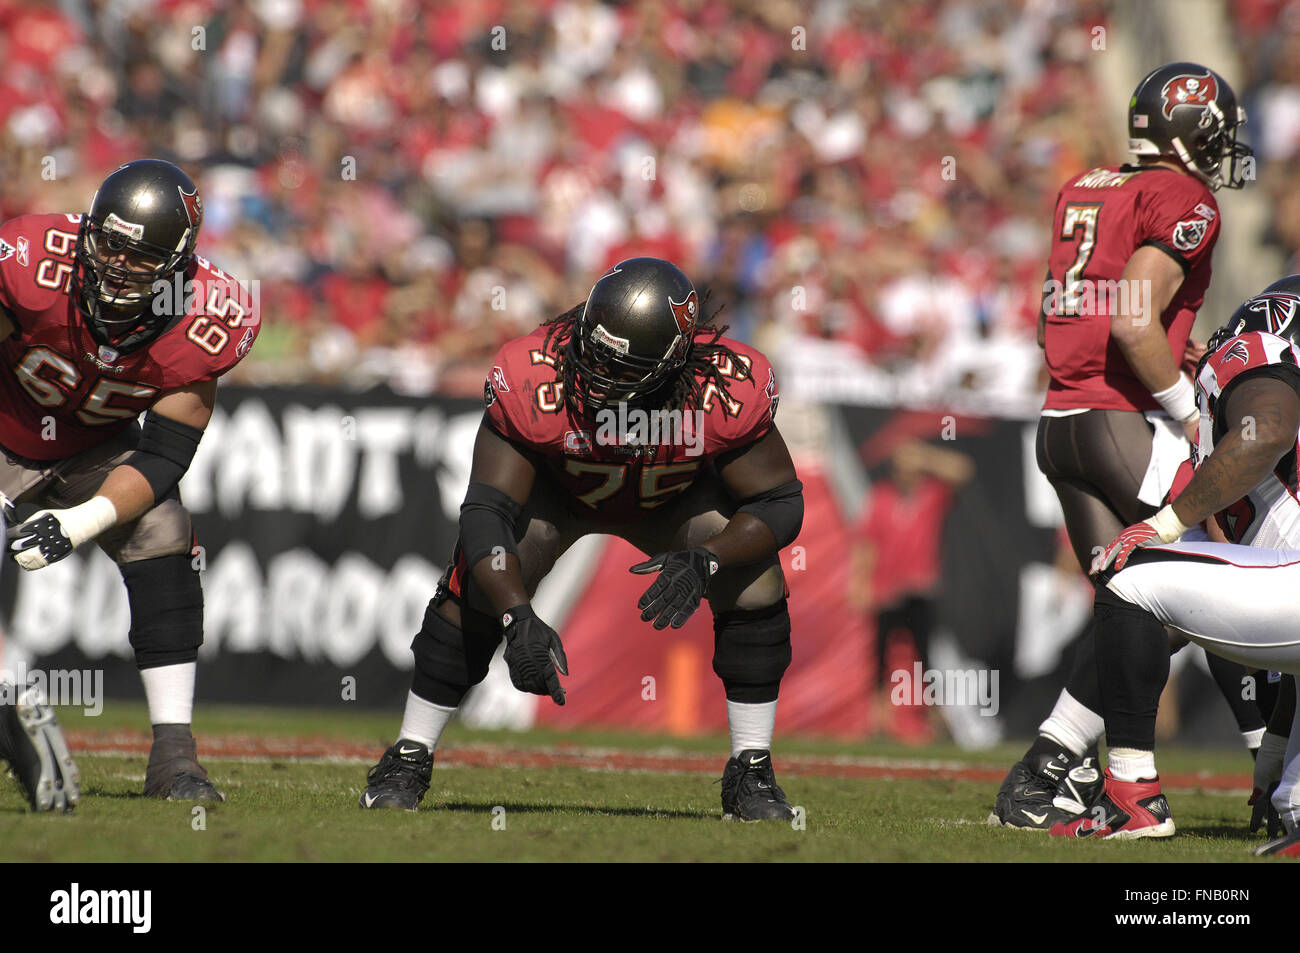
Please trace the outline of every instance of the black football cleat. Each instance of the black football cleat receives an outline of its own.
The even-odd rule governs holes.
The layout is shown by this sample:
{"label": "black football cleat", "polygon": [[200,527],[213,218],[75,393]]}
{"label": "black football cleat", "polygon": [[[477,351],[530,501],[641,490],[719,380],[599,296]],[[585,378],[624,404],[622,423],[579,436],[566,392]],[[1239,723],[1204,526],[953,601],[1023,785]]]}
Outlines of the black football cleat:
{"label": "black football cleat", "polygon": [[776,781],[769,751],[752,749],[743,751],[728,761],[721,782],[722,816],[724,820],[758,821],[771,820],[790,822],[796,815]]}
{"label": "black football cleat", "polygon": [[1057,786],[1053,804],[1057,808],[1071,815],[1076,816],[1083,813],[1096,803],[1103,793],[1105,781],[1096,756],[1090,754],[1079,761],[1073,762],[1066,775]]}
{"label": "black football cleat", "polygon": [[367,777],[367,789],[360,798],[359,806],[364,809],[398,809],[413,812],[417,810],[429,786],[434,758],[428,747],[419,742],[408,739],[400,739],[397,743],[387,749],[379,763],[369,770]]}
{"label": "black football cleat", "polygon": [[[1092,753],[1078,759],[1062,746],[1035,754],[1032,750],[1012,767],[997,793],[994,809],[987,819],[987,824],[1023,830],[1050,831],[1055,824],[1067,822],[1085,810],[1100,796],[1104,782],[1097,768],[1096,754]],[[1072,771],[1076,779],[1070,782]]]}
{"label": "black football cleat", "polygon": [[71,812],[80,799],[80,775],[56,719],[53,708],[45,704],[38,690],[29,687],[21,691],[15,704],[0,705],[0,756],[6,760],[25,793],[32,810],[38,812],[60,811]]}
{"label": "black football cleat", "polygon": [[155,736],[146,771],[144,795],[148,797],[177,801],[224,802],[226,797],[211,782],[206,771],[197,760],[196,742],[188,725],[154,725]]}

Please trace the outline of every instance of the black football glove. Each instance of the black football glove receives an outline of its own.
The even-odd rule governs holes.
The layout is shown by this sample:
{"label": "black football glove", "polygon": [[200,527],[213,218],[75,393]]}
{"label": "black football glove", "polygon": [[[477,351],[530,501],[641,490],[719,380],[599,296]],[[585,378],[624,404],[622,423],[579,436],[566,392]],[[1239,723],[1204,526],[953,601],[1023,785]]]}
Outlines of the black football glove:
{"label": "black football glove", "polygon": [[1283,772],[1283,764],[1288,738],[1270,732],[1266,732],[1258,749],[1252,752],[1255,758],[1253,790],[1247,804],[1253,808],[1248,832],[1257,833],[1264,826],[1270,840],[1282,834],[1282,822],[1270,798],[1278,786]]}
{"label": "black football glove", "polygon": [[550,695],[557,705],[565,705],[565,692],[560,683],[557,673],[568,676],[567,661],[559,635],[548,625],[537,617],[529,605],[524,604],[507,611],[501,618],[507,643],[504,655],[514,687],[521,691],[541,695]]}
{"label": "black football glove", "polygon": [[656,630],[662,630],[671,624],[673,628],[681,628],[698,607],[702,598],[707,594],[710,579],[719,569],[717,557],[701,546],[687,551],[658,554],[647,561],[633,566],[630,571],[637,574],[659,573],[658,577],[643,594],[638,603],[642,621],[653,621]]}

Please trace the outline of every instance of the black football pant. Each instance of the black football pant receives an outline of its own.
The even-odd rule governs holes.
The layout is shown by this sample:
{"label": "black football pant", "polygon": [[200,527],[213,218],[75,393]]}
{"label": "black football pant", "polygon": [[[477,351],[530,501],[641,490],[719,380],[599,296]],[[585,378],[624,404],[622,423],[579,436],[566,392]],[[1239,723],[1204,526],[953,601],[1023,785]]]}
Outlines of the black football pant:
{"label": "black football pant", "polygon": [[[602,524],[581,510],[585,505],[539,474],[518,525],[523,531],[516,543],[525,588],[531,598],[556,561],[577,540],[589,534],[615,535],[631,543],[647,555],[691,549],[723,531],[737,505],[710,467],[677,500],[632,521]],[[776,554],[753,564],[723,569],[711,578],[706,599],[714,617],[715,641],[714,669],[723,680],[728,699],[753,702],[772,701],[790,656],[789,619],[785,604],[785,580]],[[417,667],[412,688],[417,696],[446,707],[457,707],[470,688],[485,678],[490,661],[503,636],[491,603],[466,570],[459,597],[441,587],[413,644]],[[643,625],[634,601],[623,619],[610,622],[616,628]]]}
{"label": "black football pant", "polygon": [[[1038,465],[1058,495],[1071,544],[1082,571],[1086,574],[1096,553],[1111,542],[1123,528],[1152,515],[1156,508],[1136,500],[1150,459],[1153,427],[1140,412],[1092,410],[1065,417],[1041,417],[1035,446]],[[1094,623],[1090,627],[1079,646],[1066,688],[1074,698],[1094,712],[1102,713]],[[1235,662],[1213,658],[1210,668],[1242,732],[1264,726],[1256,703],[1242,697],[1240,688],[1245,669]],[[1158,649],[1139,643],[1119,646],[1125,667],[1137,667],[1130,676],[1151,682],[1158,694],[1168,676],[1168,663],[1147,666],[1142,660]],[[1166,653],[1178,650],[1186,641],[1179,637],[1166,646]],[[1156,639],[1155,630],[1143,626],[1148,638]]]}

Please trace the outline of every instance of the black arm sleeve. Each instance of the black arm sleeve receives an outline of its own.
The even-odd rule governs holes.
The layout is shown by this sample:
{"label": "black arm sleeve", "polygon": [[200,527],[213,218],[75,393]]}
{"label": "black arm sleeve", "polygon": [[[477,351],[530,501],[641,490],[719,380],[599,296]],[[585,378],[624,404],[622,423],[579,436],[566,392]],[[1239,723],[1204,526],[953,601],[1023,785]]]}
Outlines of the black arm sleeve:
{"label": "black arm sleeve", "polygon": [[1296,685],[1295,676],[1283,674],[1281,680],[1278,697],[1267,729],[1269,733],[1285,737],[1290,736],[1296,705]]}
{"label": "black arm sleeve", "polygon": [[796,539],[801,528],[804,509],[801,481],[795,480],[779,486],[747,501],[738,508],[737,513],[747,513],[759,519],[767,525],[777,540],[778,549],[786,547]]}
{"label": "black arm sleeve", "polygon": [[460,510],[460,542],[471,570],[482,559],[490,555],[499,546],[503,552],[518,555],[515,543],[514,527],[522,511],[522,506],[501,490],[487,484],[474,482],[470,484]]}
{"label": "black arm sleeve", "polygon": [[153,491],[155,500],[162,500],[173,491],[190,465],[203,434],[203,430],[148,411],[145,416],[140,443],[134,453],[123,462],[143,474]]}

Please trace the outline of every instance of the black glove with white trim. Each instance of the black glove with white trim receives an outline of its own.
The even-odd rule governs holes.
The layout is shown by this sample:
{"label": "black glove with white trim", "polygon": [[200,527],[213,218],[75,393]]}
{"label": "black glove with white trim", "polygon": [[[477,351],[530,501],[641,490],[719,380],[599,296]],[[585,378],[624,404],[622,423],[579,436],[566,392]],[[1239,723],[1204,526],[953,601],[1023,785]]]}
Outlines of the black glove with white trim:
{"label": "black glove with white trim", "polygon": [[568,675],[567,660],[558,634],[548,625],[537,617],[529,605],[522,604],[503,613],[502,622],[507,644],[504,654],[513,686],[520,691],[541,695],[550,695],[555,703],[561,706],[565,705],[565,692],[559,681],[558,674]]}
{"label": "black glove with white trim", "polygon": [[719,569],[718,557],[703,547],[696,547],[688,551],[658,554],[647,561],[633,566],[630,571],[638,574],[659,573],[658,577],[643,594],[638,603],[642,621],[653,621],[656,630],[663,630],[671,624],[674,629],[681,628],[698,607],[702,599],[707,593],[710,579]]}

